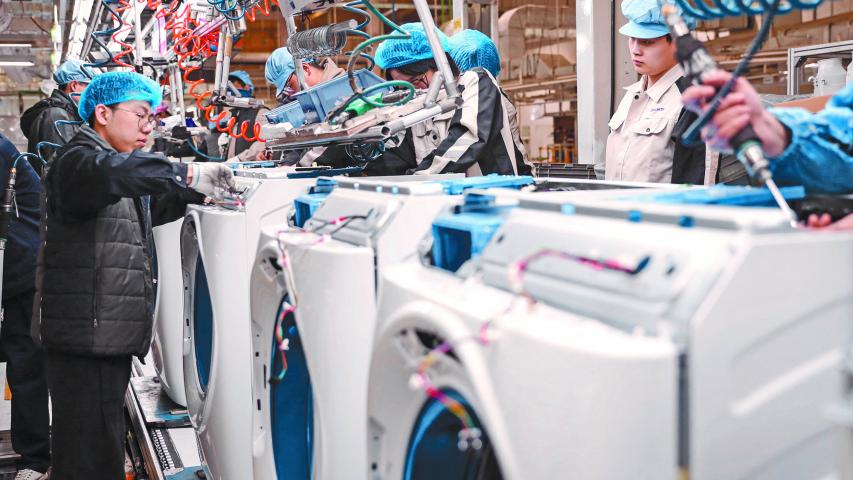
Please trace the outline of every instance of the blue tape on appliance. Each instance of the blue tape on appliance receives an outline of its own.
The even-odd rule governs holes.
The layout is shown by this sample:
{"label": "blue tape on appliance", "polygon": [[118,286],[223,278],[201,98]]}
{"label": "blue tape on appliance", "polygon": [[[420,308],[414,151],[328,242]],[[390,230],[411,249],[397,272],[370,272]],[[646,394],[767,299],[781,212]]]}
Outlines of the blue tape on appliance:
{"label": "blue tape on appliance", "polygon": [[[719,185],[707,188],[689,189],[668,192],[646,193],[639,193],[619,198],[619,200],[673,204],[720,205],[761,207],[759,206],[775,207],[776,204],[769,190],[765,188],[740,186]],[[801,186],[792,186],[790,187],[782,187],[780,190],[784,198],[789,201],[805,198],[805,189]]]}
{"label": "blue tape on appliance", "polygon": [[518,176],[491,174],[485,176],[448,180],[438,182],[443,186],[446,193],[450,195],[458,195],[469,189],[490,188],[512,188],[519,189],[523,187],[534,183],[533,177],[529,176]]}

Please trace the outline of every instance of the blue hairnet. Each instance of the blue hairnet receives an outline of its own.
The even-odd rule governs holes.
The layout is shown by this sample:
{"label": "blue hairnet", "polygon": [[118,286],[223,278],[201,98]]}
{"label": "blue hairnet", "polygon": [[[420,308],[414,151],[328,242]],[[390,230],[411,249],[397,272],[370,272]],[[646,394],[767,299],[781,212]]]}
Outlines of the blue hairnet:
{"label": "blue hairnet", "polygon": [[496,78],[500,75],[500,59],[497,48],[493,41],[487,36],[478,30],[466,29],[450,37],[450,54],[460,71],[466,71],[478,67],[484,68]]}
{"label": "blue hairnet", "polygon": [[293,57],[286,47],[281,47],[272,52],[266,63],[265,70],[265,77],[268,82],[276,86],[276,96],[278,96],[284,88],[289,76],[295,72],[295,63]]}
{"label": "blue hairnet", "polygon": [[[623,0],[621,7],[622,13],[629,22],[621,27],[619,32],[625,36],[642,39],[652,39],[661,37],[670,33],[657,0]],[[681,14],[687,25],[691,30],[695,28],[697,23],[696,19],[688,15]]]}
{"label": "blue hairnet", "polygon": [[249,90],[251,96],[254,92],[254,86],[252,81],[249,75],[246,71],[239,70],[237,71],[233,71],[229,73],[228,78],[229,80],[233,77],[245,84]]}
{"label": "blue hairnet", "polygon": [[[433,58],[433,54],[431,49],[422,22],[404,24],[400,27],[411,35],[409,39],[392,39],[383,41],[376,50],[375,59],[377,65],[384,70],[398,68],[423,60]],[[450,49],[448,37],[442,32],[436,28],[437,34],[443,50],[447,53]]]}
{"label": "blue hairnet", "polygon": [[97,73],[86,66],[85,67],[83,61],[71,59],[66,61],[61,64],[53,75],[53,79],[58,85],[62,86],[74,81],[85,83],[91,82]]}
{"label": "blue hairnet", "polygon": [[153,110],[162,102],[162,95],[159,85],[152,80],[142,75],[132,72],[116,72],[104,73],[96,76],[83,92],[78,103],[78,112],[83,121],[88,121],[95,109],[96,105],[102,104],[107,106],[117,104],[122,102],[136,100],[148,102]]}

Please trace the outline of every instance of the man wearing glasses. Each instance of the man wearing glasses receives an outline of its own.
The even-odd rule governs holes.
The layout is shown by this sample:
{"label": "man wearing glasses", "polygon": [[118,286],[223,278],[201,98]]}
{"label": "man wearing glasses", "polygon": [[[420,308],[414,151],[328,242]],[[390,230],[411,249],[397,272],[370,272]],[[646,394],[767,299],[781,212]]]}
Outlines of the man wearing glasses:
{"label": "man wearing glasses", "polygon": [[141,151],[153,129],[155,119],[152,111],[161,101],[160,87],[150,79],[131,72],[111,72],[98,75],[82,93],[77,111],[87,122],[67,144],[58,150],[42,184],[44,197],[36,278],[36,293],[33,323],[34,336],[41,340],[47,355],[47,377],[53,409],[51,478],[71,480],[112,480],[124,478],[124,394],[129,381],[132,356],[144,357],[149,349],[152,332],[155,291],[152,278],[152,226],[181,218],[188,203],[200,201],[205,196],[220,198],[235,187],[231,169],[220,163],[173,163],[161,155]]}
{"label": "man wearing glasses", "polygon": [[[53,157],[54,149],[50,147],[44,147],[41,152],[36,151],[39,142],[49,142],[62,145],[68,141],[76,132],[76,126],[69,124],[63,124],[55,125],[57,121],[78,122],[82,121],[77,112],[77,98],[96,74],[79,60],[66,60],[52,76],[58,86],[48,98],[40,101],[25,111],[21,117],[20,124],[21,130],[28,139],[27,149],[30,153],[41,154],[48,163]],[[37,173],[41,176],[43,165],[37,159],[31,158],[29,161]]]}

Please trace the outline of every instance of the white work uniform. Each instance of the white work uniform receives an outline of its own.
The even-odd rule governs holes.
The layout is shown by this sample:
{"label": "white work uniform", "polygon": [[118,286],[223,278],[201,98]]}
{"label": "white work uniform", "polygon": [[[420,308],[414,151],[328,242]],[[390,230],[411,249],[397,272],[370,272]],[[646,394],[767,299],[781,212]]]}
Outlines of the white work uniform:
{"label": "white work uniform", "polygon": [[677,65],[667,71],[651,88],[646,88],[648,78],[645,74],[641,80],[625,88],[626,93],[609,123],[610,131],[606,148],[605,180],[670,183],[672,176],[673,157],[675,146],[671,136],[683,106],[679,89],[676,83],[683,75],[681,67]]}

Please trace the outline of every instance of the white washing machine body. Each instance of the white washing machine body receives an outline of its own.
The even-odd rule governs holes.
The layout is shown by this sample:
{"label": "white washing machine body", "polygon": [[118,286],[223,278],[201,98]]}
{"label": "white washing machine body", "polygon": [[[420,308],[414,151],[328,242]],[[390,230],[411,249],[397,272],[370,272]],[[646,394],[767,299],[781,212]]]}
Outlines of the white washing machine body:
{"label": "white washing machine body", "polygon": [[236,179],[238,189],[245,190],[239,199],[229,200],[225,206],[189,206],[181,232],[182,271],[184,291],[184,305],[182,345],[184,382],[190,419],[197,432],[204,466],[210,478],[220,479],[253,478],[251,433],[253,404],[252,397],[252,348],[249,306],[249,276],[262,226],[286,221],[291,214],[293,199],[304,193],[316,182],[316,178],[291,178],[310,174],[284,169],[271,169],[267,174],[262,170],[251,170],[252,176],[246,176],[238,169]]}
{"label": "white washing machine body", "polygon": [[[370,318],[358,326],[363,309],[372,309],[376,299],[374,289],[361,290],[374,282],[373,250],[343,242],[344,258],[328,258],[309,259],[300,253],[283,255],[283,249],[295,242],[304,247],[320,236],[305,232],[317,227],[313,219],[333,215],[344,216],[349,214],[340,211],[342,190],[355,191],[354,185],[397,187],[401,197],[419,184],[451,179],[462,180],[462,175],[386,177],[380,179],[338,179],[335,189],[325,197],[304,230],[281,225],[263,229],[250,282],[254,357],[254,400],[258,406],[253,423],[253,443],[255,455],[255,478],[326,478],[351,477],[359,465],[364,466],[363,429],[357,423],[364,418],[364,401],[358,402],[357,391],[366,396],[366,365],[372,333]],[[347,309],[348,326],[328,321],[338,313],[323,310],[322,317],[308,316],[305,320],[282,314],[283,302],[301,305],[302,300],[313,302],[347,279],[358,279],[362,286],[353,286],[353,302]],[[282,366],[274,337],[278,323],[283,323],[282,335],[288,343],[286,375],[281,375]],[[441,189],[434,185],[428,189],[432,204],[421,215],[432,215],[447,203],[434,200]],[[289,286],[297,282],[305,289],[296,294]],[[425,219],[419,235],[423,235],[429,224]],[[411,244],[416,243],[418,236],[410,232]],[[364,263],[365,253],[370,255],[370,263]],[[330,349],[343,348],[337,353],[329,354]],[[361,377],[348,374],[354,370],[360,372]],[[337,234],[328,241],[338,242]],[[312,322],[316,318],[322,318],[323,322]],[[328,202],[335,206],[327,209]]]}
{"label": "white washing machine body", "polygon": [[184,218],[153,228],[157,267],[157,295],[155,309],[154,331],[152,337],[151,354],[154,366],[164,390],[171,400],[180,405],[186,406],[186,398],[183,373],[183,286],[181,266],[180,233]]}
{"label": "white washing machine body", "polygon": [[487,177],[447,179],[413,182],[413,178],[393,179],[341,179],[304,227],[304,231],[284,234],[272,248],[284,246],[283,273],[289,279],[278,283],[287,285],[290,304],[296,306],[292,319],[299,334],[299,347],[304,348],[314,407],[316,478],[331,479],[352,476],[352,472],[367,472],[365,435],[366,423],[358,420],[366,410],[367,374],[372,343],[375,332],[376,298],[383,294],[378,288],[378,276],[384,268],[417,255],[419,242],[426,236],[436,216],[461,202],[463,192],[474,190],[516,201],[519,188],[542,187],[540,195],[556,198],[581,194],[599,195],[602,189],[638,188],[652,185],[561,180],[551,181],[549,189],[529,177]]}
{"label": "white washing machine body", "polygon": [[[836,462],[836,432],[825,414],[824,407],[841,396],[840,363],[853,316],[853,235],[792,230],[781,213],[771,209],[668,205],[583,200],[549,203],[533,199],[510,213],[480,257],[469,265],[465,277],[414,261],[388,268],[383,276],[369,386],[369,462],[375,466],[373,479],[470,478],[464,473],[514,479],[541,478],[676,479],[680,468],[688,470],[691,478],[837,478],[845,467]],[[483,449],[460,451],[454,444],[462,424],[411,381],[429,350],[447,340],[453,347],[425,370],[430,385],[464,405],[484,439]],[[519,289],[538,302],[531,308],[517,293]]]}

